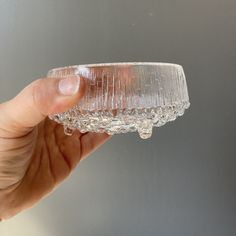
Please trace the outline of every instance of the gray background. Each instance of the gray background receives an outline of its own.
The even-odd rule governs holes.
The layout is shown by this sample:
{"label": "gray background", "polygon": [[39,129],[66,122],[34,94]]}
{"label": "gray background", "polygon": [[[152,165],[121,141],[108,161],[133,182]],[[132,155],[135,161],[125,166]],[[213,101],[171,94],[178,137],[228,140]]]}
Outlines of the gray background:
{"label": "gray background", "polygon": [[181,118],[155,131],[151,139],[144,141],[135,134],[120,135],[116,136],[79,166],[64,184],[34,208],[19,215],[10,221],[0,224],[0,236],[54,235],[61,236],[69,235],[73,236],[80,235],[90,236],[151,235],[168,236],[166,235],[236,236],[236,110],[236,0],[230,0],[99,0],[0,0],[0,101],[7,100],[17,93],[26,85],[38,77],[43,77],[49,68],[74,64],[125,61],[152,61],[175,62],[183,65],[186,73],[192,108]]}

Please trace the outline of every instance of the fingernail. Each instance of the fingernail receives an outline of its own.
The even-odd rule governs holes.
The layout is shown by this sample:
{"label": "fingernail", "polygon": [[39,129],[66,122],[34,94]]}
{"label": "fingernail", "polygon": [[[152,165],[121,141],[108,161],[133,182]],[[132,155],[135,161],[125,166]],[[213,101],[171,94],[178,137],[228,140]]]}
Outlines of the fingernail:
{"label": "fingernail", "polygon": [[80,82],[80,78],[77,76],[70,76],[72,77],[68,77],[60,80],[59,83],[59,91],[62,95],[69,96],[75,95],[79,90]]}

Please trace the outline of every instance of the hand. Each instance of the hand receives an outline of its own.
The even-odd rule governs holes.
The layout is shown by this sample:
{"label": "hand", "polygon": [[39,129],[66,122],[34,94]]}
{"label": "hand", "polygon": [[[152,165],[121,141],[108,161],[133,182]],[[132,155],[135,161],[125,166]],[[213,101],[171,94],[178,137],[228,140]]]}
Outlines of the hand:
{"label": "hand", "polygon": [[110,135],[104,134],[87,133],[81,134],[78,130],[71,136],[65,136],[62,126],[46,118],[49,115],[65,111],[77,103],[84,93],[85,83],[82,78],[74,77],[68,78],[54,78],[40,79],[34,82],[24,89],[21,93],[11,100],[0,105],[0,219],[7,219],[15,215],[21,211],[32,206],[51,191],[68,176],[78,163],[108,139]]}

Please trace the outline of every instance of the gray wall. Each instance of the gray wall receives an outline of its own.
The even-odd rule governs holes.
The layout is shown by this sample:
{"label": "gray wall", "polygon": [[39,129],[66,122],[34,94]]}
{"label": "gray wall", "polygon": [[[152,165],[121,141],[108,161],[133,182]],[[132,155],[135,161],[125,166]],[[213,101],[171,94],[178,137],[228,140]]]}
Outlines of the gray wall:
{"label": "gray wall", "polygon": [[194,235],[209,236],[236,236],[236,77],[236,0],[144,0],[10,0],[0,0],[0,100],[4,101],[14,95],[35,78],[44,76],[49,68],[74,64],[123,61],[152,61],[175,62],[183,65],[186,73],[192,108],[181,118],[155,131],[151,140],[142,141],[136,133],[116,136],[79,166],[67,181],[51,195],[42,201],[39,205],[7,222],[0,224],[0,236],[40,235],[47,236],[82,235],[87,236],[154,235],[167,236],[171,235],[186,236]]}

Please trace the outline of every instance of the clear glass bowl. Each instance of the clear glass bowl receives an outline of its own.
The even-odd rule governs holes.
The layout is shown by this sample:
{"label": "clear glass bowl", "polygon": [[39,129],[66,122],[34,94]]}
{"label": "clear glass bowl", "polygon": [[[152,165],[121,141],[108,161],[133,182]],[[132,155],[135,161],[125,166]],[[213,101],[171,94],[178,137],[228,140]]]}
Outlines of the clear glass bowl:
{"label": "clear glass bowl", "polygon": [[100,133],[105,132],[111,135],[119,133],[124,133],[138,131],[141,138],[145,139],[151,137],[153,126],[159,127],[170,121],[174,120],[179,116],[183,115],[185,110],[190,106],[186,81],[183,69],[181,65],[166,63],[134,62],[132,63],[114,63],[98,64],[78,65],[53,69],[48,72],[48,77],[66,77],[70,75],[76,75],[84,78],[86,85],[86,91],[84,96],[76,106],[66,112],[49,116],[53,120],[64,125],[65,133],[70,136],[76,128],[83,132],[96,132]]}

